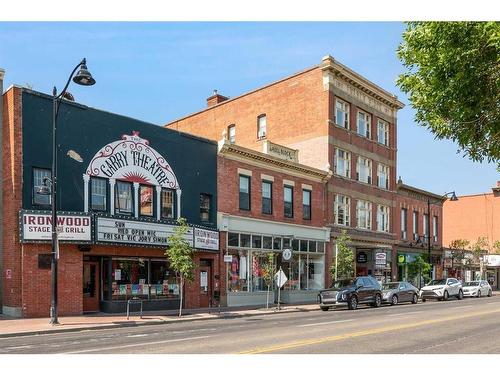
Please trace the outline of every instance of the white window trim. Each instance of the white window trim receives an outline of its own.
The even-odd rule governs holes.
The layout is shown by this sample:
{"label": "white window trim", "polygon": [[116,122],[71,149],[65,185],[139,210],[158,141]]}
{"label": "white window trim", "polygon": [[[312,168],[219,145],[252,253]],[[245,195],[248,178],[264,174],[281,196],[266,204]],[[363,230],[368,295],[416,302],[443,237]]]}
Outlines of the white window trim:
{"label": "white window trim", "polygon": [[[337,194],[335,195],[334,208],[334,222],[336,225],[347,226],[345,227],[350,226],[350,197],[343,195]],[[343,224],[339,223],[339,207],[340,205],[344,206]],[[344,203],[340,203],[338,198],[340,197],[344,198]]]}
{"label": "white window trim", "polygon": [[[335,99],[334,121],[336,125],[349,130],[350,105],[346,102],[342,100],[338,99]],[[338,108],[343,112],[344,112],[345,117],[344,124],[339,124],[337,121],[337,111],[338,107],[336,106],[339,104],[345,108]]]}
{"label": "white window trim", "polygon": [[[379,178],[377,180],[377,185],[380,189],[381,188],[388,190],[389,189],[390,167],[381,163],[380,163],[378,164],[377,173]],[[385,186],[381,186],[380,182],[380,178],[381,172],[385,172],[386,182]]]}
{"label": "white window trim", "polygon": [[[358,156],[357,165],[356,163],[357,180],[360,182],[370,184],[372,183],[372,160],[361,156]],[[361,172],[360,174],[361,166],[361,160],[367,161],[367,166],[368,170],[367,179],[366,181],[362,181],[361,178]],[[366,166],[365,162],[364,164],[363,162],[363,166]]]}
{"label": "white window trim", "polygon": [[[357,114],[356,120],[356,125],[357,129],[356,130],[357,134],[363,137],[370,139],[371,133],[371,115],[363,111],[358,111]],[[363,117],[365,122],[365,129],[364,134],[360,132],[359,126],[359,122],[361,117]]]}
{"label": "white window trim", "polygon": [[[334,170],[334,174],[347,178],[351,178],[351,153],[342,149],[336,147],[335,151]],[[342,174],[338,173],[337,162],[341,159],[344,165],[344,169],[346,172],[346,174]],[[344,153],[346,157],[346,158],[339,158],[339,151],[345,152]]]}
{"label": "white window trim", "polygon": [[[378,205],[377,210],[377,231],[384,232],[389,232],[389,227],[390,211],[388,206],[382,205]],[[385,221],[383,220],[383,216],[384,216],[386,215]]]}
{"label": "white window trim", "polygon": [[[360,200],[359,201],[358,199],[356,208],[357,220],[357,228],[369,230],[371,230],[372,224],[372,206],[371,202]],[[362,210],[365,211],[367,214],[365,218],[365,225],[363,226],[360,225],[361,219],[360,211]]]}
{"label": "white window trim", "polygon": [[[389,124],[385,121],[378,119],[377,124],[377,141],[378,143],[383,145],[389,147]],[[383,125],[384,126],[384,130],[385,138],[384,142],[381,142],[379,136],[379,125]]]}

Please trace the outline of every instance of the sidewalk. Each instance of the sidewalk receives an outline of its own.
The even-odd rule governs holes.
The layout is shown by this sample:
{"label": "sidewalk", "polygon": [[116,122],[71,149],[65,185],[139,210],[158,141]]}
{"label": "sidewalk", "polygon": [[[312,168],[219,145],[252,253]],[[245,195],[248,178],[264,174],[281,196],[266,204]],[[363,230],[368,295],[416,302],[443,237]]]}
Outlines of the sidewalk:
{"label": "sidewalk", "polygon": [[183,309],[183,316],[178,318],[178,310],[143,312],[142,320],[139,316],[139,312],[131,312],[128,321],[125,313],[119,314],[111,314],[99,313],[74,316],[64,316],[59,318],[59,325],[55,326],[50,325],[50,318],[13,319],[0,314],[0,338],[5,337],[21,336],[61,332],[70,332],[86,330],[118,328],[126,326],[131,326],[174,323],[179,322],[207,320],[225,318],[224,319],[266,314],[277,314],[301,311],[319,310],[318,304],[308,305],[281,305],[279,311],[275,305],[268,309],[261,307],[226,308],[226,307],[206,309]]}

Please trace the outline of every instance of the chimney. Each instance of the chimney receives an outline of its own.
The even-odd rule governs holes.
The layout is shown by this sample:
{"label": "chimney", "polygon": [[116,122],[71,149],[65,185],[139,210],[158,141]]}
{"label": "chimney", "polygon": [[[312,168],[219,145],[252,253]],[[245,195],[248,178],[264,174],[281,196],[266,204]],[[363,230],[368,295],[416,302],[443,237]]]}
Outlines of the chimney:
{"label": "chimney", "polygon": [[211,107],[229,99],[229,98],[222,95],[218,94],[217,90],[214,90],[212,96],[208,97],[207,100],[207,107]]}

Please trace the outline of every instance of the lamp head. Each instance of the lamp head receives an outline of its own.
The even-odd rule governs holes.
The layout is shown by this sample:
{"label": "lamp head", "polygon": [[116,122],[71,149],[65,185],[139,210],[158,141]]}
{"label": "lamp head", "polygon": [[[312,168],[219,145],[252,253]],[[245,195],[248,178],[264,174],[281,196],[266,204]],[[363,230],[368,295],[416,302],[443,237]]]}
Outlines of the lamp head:
{"label": "lamp head", "polygon": [[77,74],[73,77],[73,81],[78,84],[80,85],[89,86],[94,85],[96,81],[95,80],[90,73],[87,68],[86,63],[86,59],[84,58],[81,63],[80,65],[80,69]]}

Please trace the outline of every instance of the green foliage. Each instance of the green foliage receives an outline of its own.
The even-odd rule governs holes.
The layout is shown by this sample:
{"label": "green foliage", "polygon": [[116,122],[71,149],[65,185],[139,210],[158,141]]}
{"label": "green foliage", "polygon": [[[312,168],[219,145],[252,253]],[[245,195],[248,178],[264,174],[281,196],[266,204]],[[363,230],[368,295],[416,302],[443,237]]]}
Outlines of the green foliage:
{"label": "green foliage", "polygon": [[266,261],[262,267],[261,266],[262,277],[267,287],[272,287],[275,273],[276,273],[276,269],[275,260],[274,262],[275,255],[271,252],[267,253],[267,257]]}
{"label": "green foliage", "polygon": [[430,130],[437,139],[449,139],[457,143],[460,151],[475,161],[487,160],[496,162],[500,168],[500,22],[409,22],[397,53],[407,71],[399,76],[397,83],[403,92],[407,93],[412,104],[416,111],[416,121]]}
{"label": "green foliage", "polygon": [[429,275],[432,267],[430,263],[426,262],[423,257],[420,255],[411,262],[408,263],[408,276],[410,280],[412,280],[421,275],[424,279],[425,284],[430,281]]}
{"label": "green foliage", "polygon": [[184,279],[189,281],[193,281],[194,277],[193,269],[195,268],[195,264],[193,260],[193,256],[194,252],[189,243],[184,236],[189,232],[189,227],[184,218],[179,218],[177,221],[179,225],[174,228],[174,233],[168,237],[169,246],[165,253],[170,263],[170,268]]}
{"label": "green foliage", "polygon": [[[336,239],[337,249],[337,279],[354,277],[355,272],[354,267],[354,252],[349,246],[351,239],[346,230],[343,230],[340,236]],[[332,279],[335,279],[335,259],[334,259],[330,268],[330,272],[332,276]]]}
{"label": "green foliage", "polygon": [[492,253],[495,254],[500,254],[500,241],[498,240],[494,242],[492,249]]}

